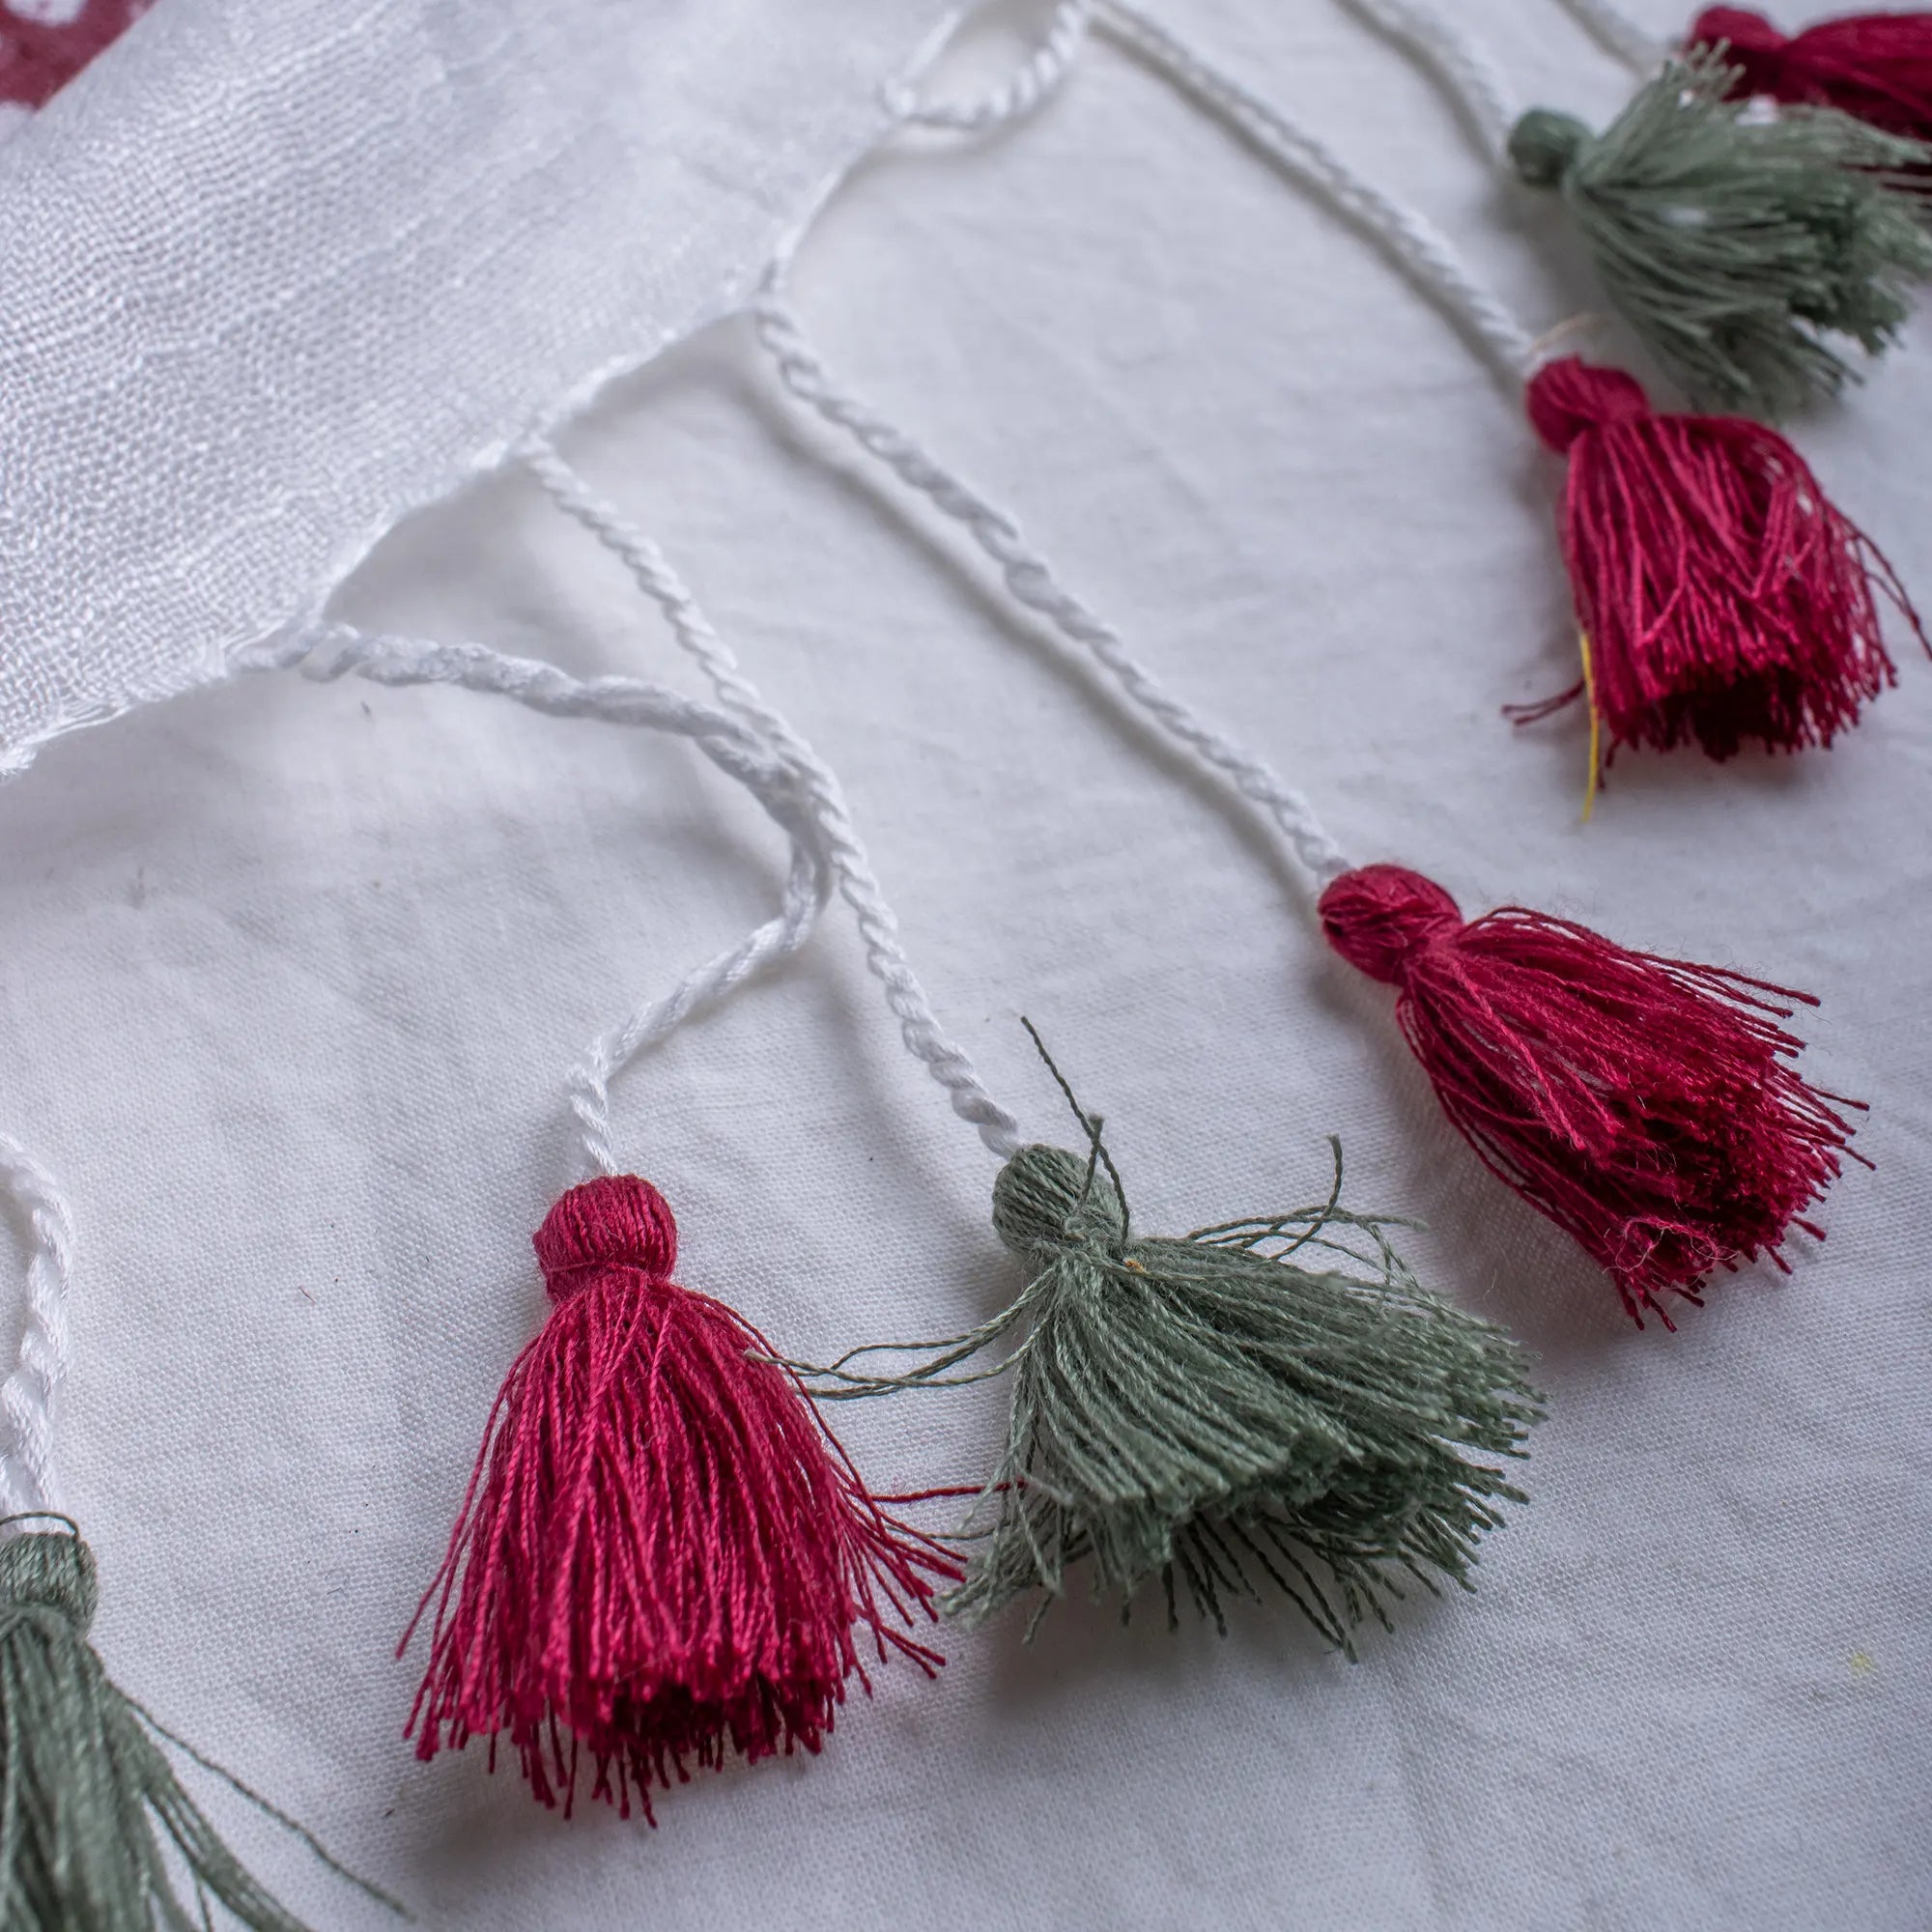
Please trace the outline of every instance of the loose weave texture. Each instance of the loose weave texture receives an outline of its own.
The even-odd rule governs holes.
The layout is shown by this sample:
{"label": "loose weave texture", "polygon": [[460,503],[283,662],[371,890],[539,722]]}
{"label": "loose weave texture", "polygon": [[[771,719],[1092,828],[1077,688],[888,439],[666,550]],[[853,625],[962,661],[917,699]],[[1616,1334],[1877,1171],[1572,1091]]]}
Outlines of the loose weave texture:
{"label": "loose weave texture", "polygon": [[[1302,782],[1352,855],[1424,869],[1472,911],[1511,900],[1819,993],[1806,1068],[1874,1111],[1796,1272],[1722,1277],[1674,1336],[1636,1332],[1571,1240],[1495,1186],[1442,1118],[1377,987],[1329,952],[1282,869],[1077,668],[1060,671],[988,606],[988,574],[944,535],[919,542],[857,466],[824,467],[772,395],[743,330],[720,329],[618,392],[566,448],[682,568],[763,691],[838,767],[934,1000],[1030,1134],[1073,1133],[1017,1021],[1029,1014],[1105,1129],[1145,1226],[1175,1231],[1321,1198],[1338,1132],[1352,1200],[1425,1219],[1401,1244],[1421,1280],[1526,1339],[1550,1410],[1515,1476],[1534,1499],[1485,1544],[1476,1595],[1405,1606],[1350,1667],[1280,1610],[1233,1605],[1230,1636],[1069,1600],[1023,1650],[1013,1621],[943,1638],[939,1681],[888,1664],[810,1763],[767,1763],[664,1795],[655,1834],[588,1815],[564,1832],[475,1749],[420,1767],[400,1733],[422,1662],[389,1655],[443,1548],[492,1394],[546,1308],[527,1238],[572,1176],[562,1069],[618,1012],[770,915],[785,856],[764,816],[684,750],[459,694],[253,678],[73,736],[0,796],[0,1116],[67,1183],[84,1237],[62,1442],[65,1488],[112,1578],[93,1637],[119,1683],[443,1932],[750,1921],[818,1932],[1077,1926],[1480,1932],[1577,1924],[1618,1932],[1909,1932],[1927,1894],[1928,1512],[1922,1249],[1931,1135],[1932,682],[1918,658],[1832,753],[1713,767],[1626,753],[1580,832],[1586,738],[1574,718],[1515,734],[1498,714],[1576,676],[1553,521],[1562,469],[1461,344],[1370,256],[1125,63],[1096,48],[1064,99],[981,152],[930,149],[865,171],[801,254],[797,304],[828,359],[1001,503],[1161,674]],[[727,1299],[786,1352],[822,1361],[861,1339],[958,1333],[1019,1290],[987,1217],[996,1164],[901,1048],[842,919],[806,952],[612,1084],[614,1152],[675,1201],[682,1281]],[[1595,298],[1512,226],[1432,90],[1332,9],[1166,0],[1162,15],[1256,76],[1354,163],[1436,217],[1538,328]],[[352,615],[701,687],[618,566],[525,482],[483,489],[386,546],[347,598]],[[1932,584],[1932,378],[1918,327],[1870,385],[1793,438],[1914,586]],[[940,1400],[846,1404],[832,1419],[868,1479],[886,1492],[975,1481],[998,1456],[1006,1399],[998,1385]],[[1523,93],[1603,123],[1630,88],[1546,0],[1492,0],[1481,23]],[[382,1925],[219,1794],[195,1787],[252,1870],[317,1925]],[[1570,346],[1657,379],[1616,338]]]}
{"label": "loose weave texture", "polygon": [[642,358],[743,297],[777,243],[885,121],[881,94],[945,15],[942,0],[407,0],[407,4],[168,0],[99,57],[10,141],[0,178],[0,771],[57,732],[218,676],[230,653],[284,620],[407,508],[436,496],[605,370]]}

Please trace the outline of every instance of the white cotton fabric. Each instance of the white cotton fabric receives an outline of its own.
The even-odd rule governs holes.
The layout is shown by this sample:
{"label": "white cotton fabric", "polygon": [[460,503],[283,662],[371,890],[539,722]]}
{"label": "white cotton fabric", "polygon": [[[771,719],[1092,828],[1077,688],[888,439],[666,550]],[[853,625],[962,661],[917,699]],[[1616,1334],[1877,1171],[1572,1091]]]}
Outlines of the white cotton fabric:
{"label": "white cotton fabric", "polygon": [[96,61],[11,142],[0,177],[0,770],[65,729],[202,683],[346,567],[404,509],[440,496],[602,373],[642,358],[735,302],[826,183],[884,124],[881,92],[947,12],[945,0],[166,0]]}
{"label": "white cotton fabric", "polygon": [[[1498,708],[1561,688],[1574,662],[1550,525],[1555,471],[1488,374],[1372,255],[1104,44],[1039,118],[976,149],[926,140],[861,171],[801,255],[797,305],[836,368],[1001,501],[1154,668],[1302,782],[1352,854],[1418,864],[1477,908],[1508,898],[1814,990],[1812,1077],[1873,1107],[1820,1245],[1721,1284],[1675,1336],[1633,1330],[1575,1247],[1487,1178],[1441,1120],[1375,987],[1327,956],[1265,840],[1065,657],[1000,613],[981,564],[781,404],[741,324],[719,327],[617,389],[565,446],[590,478],[665,545],[766,693],[839,769],[923,979],[999,1096],[1035,1134],[1069,1131],[1017,1021],[1036,1020],[1109,1135],[1141,1222],[1167,1231],[1308,1201],[1341,1133],[1351,1200],[1425,1219],[1407,1248],[1427,1281],[1512,1325],[1539,1351],[1551,1409],[1523,1475],[1535,1500],[1487,1546],[1474,1597],[1414,1605],[1350,1667],[1275,1608],[1239,1610],[1227,1638],[1070,1602],[1023,1648],[1016,1620],[949,1638],[941,1680],[888,1666],[817,1760],[704,1776],[662,1801],[657,1833],[593,1811],[565,1826],[472,1750],[421,1767],[399,1737],[422,1660],[390,1653],[438,1560],[497,1384],[543,1312],[527,1236],[572,1168],[563,1071],[597,1030],[770,912],[784,862],[772,827],[688,750],[463,695],[250,676],[71,737],[0,796],[0,1121],[68,1184],[79,1234],[62,1472],[102,1565],[99,1647],[120,1682],[441,1929],[762,1924],[806,1932],[1083,1927],[1281,1931],[1911,1932],[1932,1892],[1925,1247],[1932,1130],[1932,667],[1901,649],[1902,682],[1836,750],[1793,760],[1628,759],[1584,829],[1579,721],[1513,733]],[[664,1186],[682,1226],[684,1273],[802,1353],[965,1326],[1016,1287],[985,1216],[994,1163],[905,1056],[838,909],[810,950],[613,1087],[617,1153]],[[1590,299],[1545,215],[1498,187],[1428,86],[1332,7],[1167,0],[1161,13],[1450,231],[1539,329]],[[477,486],[386,543],[341,602],[349,615],[611,669],[689,677],[623,573],[525,481]],[[1932,369],[1923,324],[1864,391],[1798,434],[1830,488],[1932,600]],[[840,1412],[843,1435],[881,1489],[968,1480],[993,1462],[1002,1396],[993,1389]],[[1547,0],[1492,0],[1482,21],[1526,96],[1608,113],[1629,83]],[[209,1804],[268,1881],[328,1932],[388,1923],[213,1785]],[[71,475],[110,491],[122,452],[74,429]]]}

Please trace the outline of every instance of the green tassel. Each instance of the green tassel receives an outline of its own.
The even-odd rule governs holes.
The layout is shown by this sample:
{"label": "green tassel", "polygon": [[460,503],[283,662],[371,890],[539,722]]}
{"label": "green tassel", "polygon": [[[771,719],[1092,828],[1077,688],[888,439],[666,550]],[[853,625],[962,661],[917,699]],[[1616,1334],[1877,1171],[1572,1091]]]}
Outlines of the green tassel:
{"label": "green tassel", "polygon": [[1611,301],[1695,405],[1777,419],[1839,388],[1857,373],[1828,338],[1848,337],[1875,355],[1890,342],[1910,311],[1909,283],[1932,271],[1932,246],[1900,171],[1932,164],[1932,147],[1889,135],[1831,109],[1785,108],[1773,121],[1747,118],[1747,102],[1726,99],[1733,75],[1720,54],[1702,54],[1666,68],[1600,136],[1571,116],[1539,109],[1522,116],[1510,135],[1510,157],[1523,182],[1562,193]]}
{"label": "green tassel", "polygon": [[[1030,1271],[1022,1296],[979,1330],[921,1349],[929,1358],[904,1376],[863,1376],[849,1366],[864,1349],[824,1370],[845,1397],[921,1386],[952,1386],[1010,1369],[1014,1378],[1005,1455],[963,1535],[974,1544],[965,1579],[943,1606],[973,1625],[1032,1591],[1044,1592],[1034,1622],[1064,1590],[1070,1566],[1090,1562],[1094,1595],[1128,1603],[1149,1580],[1163,1578],[1171,1625],[1179,1593],[1222,1628],[1225,1599],[1276,1587],[1335,1645],[1352,1657],[1351,1629],[1369,1614],[1382,1623],[1405,1577],[1435,1590],[1433,1572],[1466,1587],[1480,1534],[1499,1524],[1498,1503],[1525,1500],[1498,1470],[1463,1452],[1513,1458],[1541,1408],[1520,1347],[1501,1330],[1421,1290],[1387,1239],[1388,1222],[1340,1209],[1340,1148],[1330,1199],[1319,1208],[1200,1230],[1182,1239],[1137,1236],[1096,1122],[1086,1118],[1091,1155],[1034,1144],[1010,1156],[994,1183],[994,1228]],[[1021,1336],[1000,1369],[949,1374],[1001,1337]]]}
{"label": "green tassel", "polygon": [[[179,1781],[156,1739],[188,1749],[113,1686],[85,1637],[99,1599],[95,1559],[77,1533],[21,1533],[0,1547],[0,1923],[13,1932],[189,1932],[208,1923],[211,1897],[254,1932],[303,1932],[303,1927],[246,1873]],[[307,1833],[237,1784],[259,1807],[295,1832],[334,1870],[401,1915],[403,1908],[336,1864]],[[193,1882],[193,1915],[176,1890],[176,1866]]]}

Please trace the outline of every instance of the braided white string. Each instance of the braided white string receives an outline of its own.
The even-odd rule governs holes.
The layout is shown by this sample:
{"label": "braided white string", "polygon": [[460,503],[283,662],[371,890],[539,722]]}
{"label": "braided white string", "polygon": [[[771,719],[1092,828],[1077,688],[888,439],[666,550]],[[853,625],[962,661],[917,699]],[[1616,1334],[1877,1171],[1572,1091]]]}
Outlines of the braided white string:
{"label": "braided white string", "polygon": [[1362,16],[1405,49],[1419,66],[1442,85],[1480,140],[1489,157],[1499,164],[1506,160],[1509,134],[1520,113],[1509,84],[1487,51],[1454,26],[1445,16],[1412,0],[1341,0],[1342,5]]}
{"label": "braided white string", "polygon": [[306,623],[241,660],[245,668],[265,668],[299,664],[305,675],[327,681],[352,673],[387,687],[441,683],[508,697],[541,713],[659,730],[688,738],[722,771],[746,787],[787,835],[792,856],[780,912],[746,937],[684,978],[669,993],[641,1007],[592,1043],[569,1077],[568,1095],[589,1170],[607,1175],[618,1171],[611,1141],[609,1084],[631,1060],[804,944],[830,895],[832,880],[816,837],[816,820],[789,765],[737,718],[645,680],[626,677],[578,678],[548,663],[509,656],[479,644],[437,642],[370,632],[346,624],[322,620]]}
{"label": "braided white string", "polygon": [[1610,0],[1556,0],[1561,7],[1605,50],[1640,75],[1648,77],[1673,57],[1674,47],[1670,42],[1640,26]]}
{"label": "braided white string", "polygon": [[1332,151],[1132,7],[1106,0],[1096,22],[1098,29],[1141,60],[1363,235],[1429,299],[1435,303],[1512,385],[1521,383],[1537,359],[1536,344],[1517,317],[1476,278],[1439,230],[1424,216],[1393,200],[1349,168]]}
{"label": "braided white string", "polygon": [[658,546],[589,484],[550,443],[526,444],[523,459],[554,500],[619,558],[647,596],[664,611],[677,643],[699,665],[723,702],[750,725],[794,769],[823,852],[857,921],[870,970],[880,981],[908,1049],[946,1091],[955,1112],[977,1127],[984,1144],[1004,1160],[1023,1144],[1016,1120],[989,1094],[968,1057],[943,1029],[904,952],[895,916],[885,898],[849,813],[837,775],[756,689]]}
{"label": "braided white string", "polygon": [[690,1019],[718,1005],[767,967],[798,951],[809,937],[830,896],[831,878],[810,842],[795,838],[780,912],[735,945],[686,976],[668,995],[638,1009],[622,1024],[595,1039],[569,1075],[567,1093],[590,1170],[609,1176],[619,1171],[610,1141],[610,1083],[619,1070]]}
{"label": "braided white string", "polygon": [[902,123],[933,129],[978,133],[1025,116],[1059,88],[1074,63],[1094,13],[1095,0],[1061,0],[1039,43],[1007,82],[981,96],[961,101],[923,100],[913,86],[899,82],[887,89],[887,108]]}
{"label": "braided white string", "polygon": [[1042,556],[1028,544],[1014,519],[994,507],[891,423],[835,383],[775,284],[771,284],[754,310],[757,332],[787,390],[962,526],[999,568],[1010,595],[1094,657],[1138,706],[1270,814],[1318,889],[1349,869],[1349,862],[1321,826],[1308,801],[1268,767],[1203,721],[1134,658],[1118,633],[1061,584]]}
{"label": "braided white string", "polygon": [[72,1268],[74,1235],[71,1212],[56,1182],[17,1141],[0,1133],[0,1182],[19,1214],[26,1238],[26,1316],[17,1364],[0,1390],[0,1516],[28,1513],[57,1508],[53,1434],[55,1400],[69,1362],[68,1299]]}

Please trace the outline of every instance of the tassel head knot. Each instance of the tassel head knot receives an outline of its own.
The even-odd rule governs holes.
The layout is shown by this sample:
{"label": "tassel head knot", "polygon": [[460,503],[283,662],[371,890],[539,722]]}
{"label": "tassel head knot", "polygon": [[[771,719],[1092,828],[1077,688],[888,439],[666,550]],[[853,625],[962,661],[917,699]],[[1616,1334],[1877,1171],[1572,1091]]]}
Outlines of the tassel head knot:
{"label": "tassel head knot", "polygon": [[1508,156],[1519,178],[1527,185],[1546,188],[1557,186],[1593,138],[1588,126],[1574,116],[1553,110],[1538,108],[1524,113],[1512,128],[1508,141]]}
{"label": "tassel head knot", "polygon": [[1563,357],[1545,365],[1528,383],[1525,397],[1527,414],[1540,440],[1550,449],[1562,455],[1586,432],[1610,425],[1642,419],[1653,412],[1641,384],[1623,371],[1589,364],[1577,357]]}
{"label": "tassel head knot", "polygon": [[99,1589],[95,1557],[86,1543],[73,1534],[42,1532],[19,1535],[0,1546],[0,1606],[44,1606],[60,1612],[81,1635],[89,1630],[98,1605]]}
{"label": "tassel head knot", "polygon": [[1002,1242],[1021,1257],[1088,1246],[1092,1242],[1117,1244],[1126,1234],[1117,1194],[1102,1179],[1097,1181],[1087,1160],[1065,1150],[1038,1144],[1023,1147],[1007,1161],[996,1178],[993,1193],[993,1224]]}
{"label": "tassel head knot", "polygon": [[1337,952],[1360,971],[1381,982],[1399,984],[1406,980],[1412,959],[1423,949],[1461,930],[1463,922],[1456,901],[1443,888],[1417,872],[1395,865],[1378,864],[1353,869],[1332,882],[1321,895],[1319,910],[1324,935]]}
{"label": "tassel head knot", "polygon": [[597,1269],[634,1268],[652,1281],[669,1281],[678,1256],[676,1222],[662,1194],[649,1182],[634,1176],[600,1177],[570,1189],[555,1203],[532,1239],[552,1300],[558,1300],[586,1283]]}

